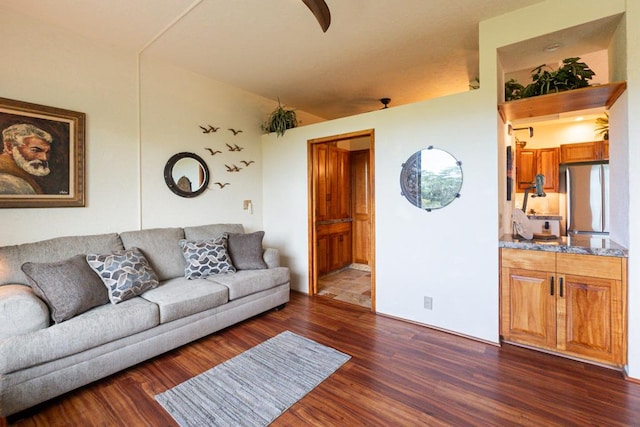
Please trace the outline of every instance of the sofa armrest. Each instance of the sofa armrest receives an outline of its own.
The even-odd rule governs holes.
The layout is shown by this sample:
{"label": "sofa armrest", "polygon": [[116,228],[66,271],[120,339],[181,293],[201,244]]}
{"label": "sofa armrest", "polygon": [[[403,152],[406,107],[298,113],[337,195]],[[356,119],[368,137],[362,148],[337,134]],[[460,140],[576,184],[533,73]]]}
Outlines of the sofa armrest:
{"label": "sofa armrest", "polygon": [[271,268],[280,267],[280,261],[279,250],[274,248],[265,248],[263,254],[263,258],[268,267]]}
{"label": "sofa armrest", "polygon": [[38,297],[33,292],[29,286],[14,284],[0,286],[0,340],[13,336],[23,334],[41,329],[47,328],[50,323],[50,314],[47,305]]}

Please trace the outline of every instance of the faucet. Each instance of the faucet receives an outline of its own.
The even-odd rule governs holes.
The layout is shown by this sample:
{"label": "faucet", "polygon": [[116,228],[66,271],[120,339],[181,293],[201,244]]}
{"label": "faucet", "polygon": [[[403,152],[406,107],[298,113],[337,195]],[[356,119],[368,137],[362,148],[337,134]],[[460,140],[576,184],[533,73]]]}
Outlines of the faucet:
{"label": "faucet", "polygon": [[545,181],[545,178],[543,174],[537,174],[535,177],[535,181],[531,183],[531,185],[525,189],[525,193],[523,203],[522,210],[526,215],[526,208],[529,194],[530,190],[535,189],[534,195],[533,193],[531,197],[546,197],[546,194],[543,189]]}

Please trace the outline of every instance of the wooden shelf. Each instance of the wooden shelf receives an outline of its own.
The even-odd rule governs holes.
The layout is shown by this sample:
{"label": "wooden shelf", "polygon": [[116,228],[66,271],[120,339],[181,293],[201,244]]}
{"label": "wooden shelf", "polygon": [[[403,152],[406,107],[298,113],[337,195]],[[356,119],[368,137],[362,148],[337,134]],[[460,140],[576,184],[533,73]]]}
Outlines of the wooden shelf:
{"label": "wooden shelf", "polygon": [[568,112],[600,107],[604,107],[609,108],[626,89],[626,81],[593,86],[561,92],[527,98],[506,102],[499,104],[498,109],[504,122],[526,118],[538,117]]}

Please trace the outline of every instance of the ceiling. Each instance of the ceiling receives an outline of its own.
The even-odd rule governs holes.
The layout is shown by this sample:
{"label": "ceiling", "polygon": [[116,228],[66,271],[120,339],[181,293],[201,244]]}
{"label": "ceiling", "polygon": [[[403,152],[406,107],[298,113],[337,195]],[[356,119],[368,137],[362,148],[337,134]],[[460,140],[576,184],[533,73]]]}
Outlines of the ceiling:
{"label": "ceiling", "polygon": [[[389,97],[391,107],[468,90],[469,83],[478,76],[478,22],[536,3],[541,0],[326,0],[331,12],[332,22],[327,32],[323,33],[316,19],[301,0],[2,0],[1,5],[92,39],[142,54],[142,58],[152,58],[172,63],[269,99],[280,99],[284,105],[305,111],[324,119],[335,119],[381,108],[380,98]],[[569,36],[593,38],[598,36],[581,31]]]}

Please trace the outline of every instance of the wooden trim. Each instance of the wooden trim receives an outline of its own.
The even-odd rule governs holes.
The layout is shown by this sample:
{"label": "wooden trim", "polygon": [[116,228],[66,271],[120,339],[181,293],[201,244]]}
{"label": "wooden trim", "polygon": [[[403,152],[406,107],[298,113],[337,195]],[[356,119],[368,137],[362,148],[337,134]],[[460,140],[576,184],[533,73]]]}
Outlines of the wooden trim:
{"label": "wooden trim", "polygon": [[577,89],[543,95],[500,103],[498,106],[499,113],[504,122],[527,118],[544,116],[598,107],[611,107],[622,93],[626,90],[626,81],[597,85]]}
{"label": "wooden trim", "polygon": [[336,143],[340,141],[369,137],[370,141],[370,146],[369,150],[370,156],[369,178],[371,188],[369,197],[369,201],[371,209],[370,218],[370,252],[369,261],[371,269],[371,311],[375,311],[375,195],[375,159],[374,155],[375,137],[375,133],[374,129],[367,129],[365,130],[307,140],[308,201],[308,291],[309,295],[315,295],[317,292],[317,275],[316,244],[317,236],[315,224],[316,223],[315,216],[316,211],[315,200],[315,193],[313,148],[314,144]]}

